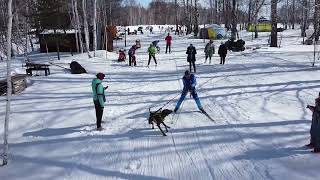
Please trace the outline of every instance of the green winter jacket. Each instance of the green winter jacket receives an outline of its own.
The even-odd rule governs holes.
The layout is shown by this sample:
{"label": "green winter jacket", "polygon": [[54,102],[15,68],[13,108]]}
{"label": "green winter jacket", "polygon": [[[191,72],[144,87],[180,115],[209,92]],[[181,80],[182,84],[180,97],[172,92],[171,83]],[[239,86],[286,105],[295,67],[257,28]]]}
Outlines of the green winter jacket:
{"label": "green winter jacket", "polygon": [[212,44],[208,43],[207,43],[205,47],[205,50],[204,51],[206,55],[212,56],[212,54],[215,54],[215,47],[213,43]]}
{"label": "green winter jacket", "polygon": [[155,55],[156,53],[156,48],[152,46],[151,45],[148,49],[148,53],[151,55]]}
{"label": "green winter jacket", "polygon": [[105,100],[105,96],[104,91],[105,90],[102,84],[101,85],[102,81],[100,79],[96,78],[95,77],[92,81],[92,86],[93,98],[93,102],[96,103],[94,104],[99,103],[101,107],[104,107]]}

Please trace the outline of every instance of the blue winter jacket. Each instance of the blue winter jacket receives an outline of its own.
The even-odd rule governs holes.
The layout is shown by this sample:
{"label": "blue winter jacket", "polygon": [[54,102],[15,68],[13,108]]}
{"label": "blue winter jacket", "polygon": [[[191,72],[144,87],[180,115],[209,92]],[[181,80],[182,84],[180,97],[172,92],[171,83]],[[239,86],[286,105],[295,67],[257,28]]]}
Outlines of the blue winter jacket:
{"label": "blue winter jacket", "polygon": [[196,85],[197,85],[196,78],[194,74],[191,74],[190,76],[190,80],[189,78],[188,80],[186,76],[183,77],[183,82],[184,86],[183,91],[194,90]]}

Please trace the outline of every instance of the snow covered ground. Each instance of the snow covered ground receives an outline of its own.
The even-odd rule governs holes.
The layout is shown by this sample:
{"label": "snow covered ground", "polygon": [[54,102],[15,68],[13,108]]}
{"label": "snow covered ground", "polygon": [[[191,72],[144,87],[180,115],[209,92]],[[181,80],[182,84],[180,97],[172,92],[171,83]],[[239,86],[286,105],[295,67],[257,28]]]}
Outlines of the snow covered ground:
{"label": "snow covered ground", "polygon": [[[172,54],[164,54],[164,34],[157,33],[133,36],[128,36],[130,45],[137,39],[141,40],[142,48],[137,51],[138,67],[128,67],[127,63],[116,63],[117,54],[109,52],[107,61],[103,51],[98,51],[98,57],[89,60],[85,54],[73,56],[65,54],[61,61],[55,60],[55,54],[33,54],[31,60],[45,62],[52,61],[66,67],[72,60],[76,60],[88,70],[89,74],[73,75],[56,66],[51,66],[52,75],[48,76],[34,76],[29,78],[29,86],[22,94],[13,96],[10,126],[10,165],[0,168],[0,179],[6,180],[19,179],[27,180],[42,179],[135,179],[139,180],[146,179],[226,179],[231,180],[246,179],[287,179],[300,180],[317,179],[320,165],[320,156],[303,147],[309,140],[309,132],[311,113],[305,108],[307,104],[312,104],[320,89],[318,60],[315,68],[311,67],[313,47],[300,45],[299,31],[284,31],[282,35],[282,48],[267,48],[268,33],[261,34],[259,39],[251,41],[251,33],[242,32],[240,36],[245,39],[248,49],[243,52],[231,53],[227,56],[226,65],[220,65],[218,56],[214,55],[212,64],[204,63],[204,40],[173,36]],[[170,114],[165,121],[171,128],[167,136],[163,137],[158,129],[151,129],[147,122],[149,106],[155,110],[179,94],[182,88],[181,76],[188,68],[185,51],[190,42],[194,44],[198,50],[197,59],[197,67],[198,93],[205,109],[216,122],[210,120],[198,111],[193,100],[188,96],[177,114]],[[104,131],[100,132],[95,131],[95,116],[91,96],[91,81],[96,72],[104,72],[106,76],[104,85],[109,85],[104,116]],[[151,67],[147,68],[147,55],[146,50],[151,41],[160,39],[161,53],[156,55],[159,62],[157,68],[151,61]],[[5,113],[5,97],[0,97],[0,120],[3,125]],[[15,72],[25,72],[21,67],[21,59],[17,58],[12,65]],[[5,63],[0,63],[0,78],[5,77]],[[165,108],[173,109],[178,97]],[[3,128],[0,127],[0,140],[3,141]],[[117,41],[117,47],[123,46],[123,41]],[[215,41],[216,48],[221,41]],[[3,147],[1,142],[0,148],[1,152]]]}

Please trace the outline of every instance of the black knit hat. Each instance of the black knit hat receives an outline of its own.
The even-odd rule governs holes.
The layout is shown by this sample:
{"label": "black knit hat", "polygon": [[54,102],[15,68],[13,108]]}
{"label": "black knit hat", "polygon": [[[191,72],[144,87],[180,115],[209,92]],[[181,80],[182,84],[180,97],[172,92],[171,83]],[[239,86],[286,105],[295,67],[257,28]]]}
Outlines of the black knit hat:
{"label": "black knit hat", "polygon": [[189,70],[186,70],[185,73],[185,75],[190,75],[190,74]]}
{"label": "black knit hat", "polygon": [[99,73],[95,76],[99,79],[104,79],[105,75],[104,73]]}

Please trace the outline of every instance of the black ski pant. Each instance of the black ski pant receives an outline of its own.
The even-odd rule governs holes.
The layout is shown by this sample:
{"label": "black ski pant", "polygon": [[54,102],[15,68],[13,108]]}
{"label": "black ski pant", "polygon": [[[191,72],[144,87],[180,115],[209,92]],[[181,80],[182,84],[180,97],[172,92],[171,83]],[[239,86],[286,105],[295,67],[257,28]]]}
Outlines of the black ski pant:
{"label": "black ski pant", "polygon": [[157,63],[155,56],[156,55],[153,55],[149,54],[148,67],[150,64],[151,59],[152,57],[156,65]]}
{"label": "black ski pant", "polygon": [[205,57],[205,62],[207,62],[208,57],[209,59],[209,61],[211,64],[212,54],[206,54]]}
{"label": "black ski pant", "polygon": [[93,103],[95,104],[96,119],[96,123],[98,129],[99,128],[101,127],[101,124],[103,113],[104,108],[102,107],[101,106],[99,102],[97,101]]}
{"label": "black ski pant", "polygon": [[225,60],[226,56],[225,55],[221,55],[220,58],[220,64],[225,64]]}
{"label": "black ski pant", "polygon": [[196,73],[196,70],[195,61],[189,61],[189,64],[190,72],[192,72],[192,65],[195,73]]}
{"label": "black ski pant", "polygon": [[169,48],[169,53],[171,53],[171,44],[168,44],[167,42],[166,47],[166,52],[165,52],[166,54]]}
{"label": "black ski pant", "polygon": [[132,65],[136,66],[136,59],[135,55],[130,55],[129,53],[129,66],[133,66]]}
{"label": "black ski pant", "polygon": [[129,66],[131,66],[132,62],[132,56],[133,55],[129,54]]}

